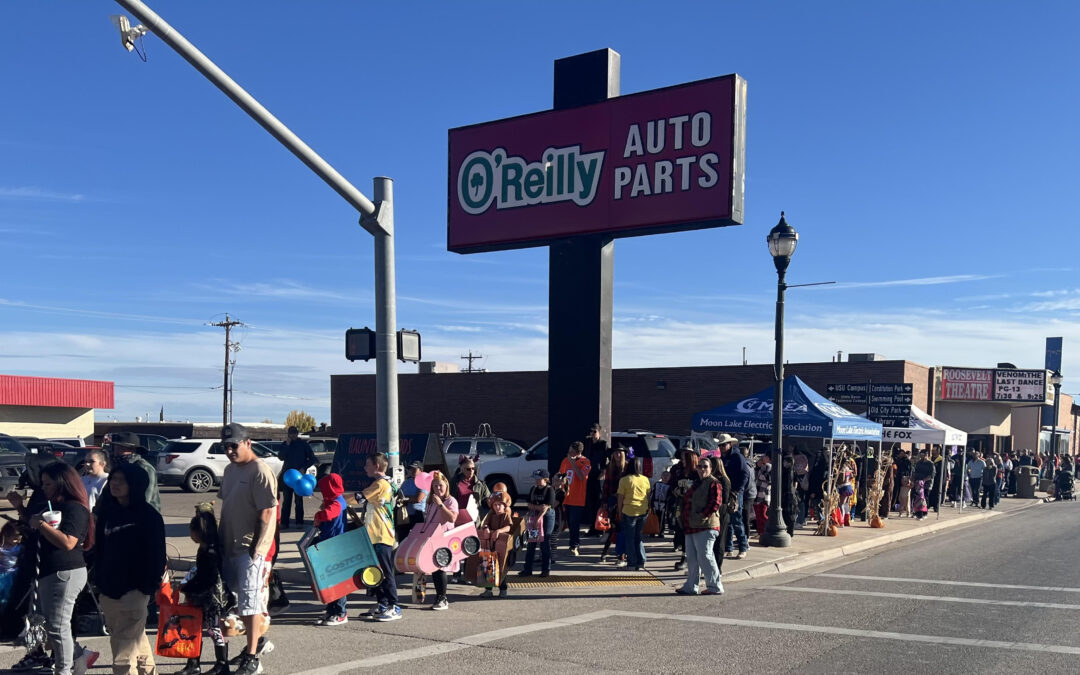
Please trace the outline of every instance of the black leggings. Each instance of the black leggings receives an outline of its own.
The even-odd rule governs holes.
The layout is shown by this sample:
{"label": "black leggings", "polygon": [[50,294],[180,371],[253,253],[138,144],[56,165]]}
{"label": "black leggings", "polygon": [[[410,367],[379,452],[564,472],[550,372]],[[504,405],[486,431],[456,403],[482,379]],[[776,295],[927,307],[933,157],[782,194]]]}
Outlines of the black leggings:
{"label": "black leggings", "polygon": [[431,574],[437,598],[445,598],[447,591],[447,575],[445,571],[441,570],[437,570]]}
{"label": "black leggings", "polygon": [[[723,536],[718,536],[714,541],[713,550],[718,570],[722,572],[722,566],[724,559],[724,547]],[[720,514],[719,531],[721,535],[726,531],[732,514],[729,513],[724,505],[720,506]]]}

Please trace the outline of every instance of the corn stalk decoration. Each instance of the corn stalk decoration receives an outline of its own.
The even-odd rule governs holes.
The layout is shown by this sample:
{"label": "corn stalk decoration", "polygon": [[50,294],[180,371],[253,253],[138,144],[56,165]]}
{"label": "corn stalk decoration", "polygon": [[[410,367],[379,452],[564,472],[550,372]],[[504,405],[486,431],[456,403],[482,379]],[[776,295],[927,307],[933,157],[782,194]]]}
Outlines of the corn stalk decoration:
{"label": "corn stalk decoration", "polygon": [[884,482],[892,462],[887,460],[884,451],[879,448],[879,453],[877,465],[873,480],[872,486],[869,490],[867,500],[867,512],[870,518],[878,517],[880,504],[885,495]]}
{"label": "corn stalk decoration", "polygon": [[827,479],[822,485],[825,495],[821,502],[821,517],[814,534],[818,536],[828,536],[833,512],[839,507],[840,499],[838,492],[838,478],[847,461],[850,451],[846,444],[842,444],[836,451]]}

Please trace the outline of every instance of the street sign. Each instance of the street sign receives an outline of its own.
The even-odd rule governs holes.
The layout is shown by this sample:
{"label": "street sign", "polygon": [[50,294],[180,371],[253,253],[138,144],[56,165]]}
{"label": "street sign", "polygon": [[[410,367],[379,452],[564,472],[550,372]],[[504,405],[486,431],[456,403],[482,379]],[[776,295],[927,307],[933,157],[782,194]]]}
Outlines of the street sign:
{"label": "street sign", "polygon": [[730,75],[614,98],[588,105],[550,111],[449,130],[448,213],[448,251],[464,253],[544,245],[556,239],[591,234],[629,236],[742,224],[743,214],[746,83],[739,75]]}

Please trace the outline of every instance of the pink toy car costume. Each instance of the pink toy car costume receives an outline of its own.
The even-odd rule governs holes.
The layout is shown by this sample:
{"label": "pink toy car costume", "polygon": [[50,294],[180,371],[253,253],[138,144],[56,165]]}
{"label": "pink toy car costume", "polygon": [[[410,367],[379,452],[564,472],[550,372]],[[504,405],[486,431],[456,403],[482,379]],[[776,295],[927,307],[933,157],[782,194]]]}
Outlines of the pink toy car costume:
{"label": "pink toy car costume", "polygon": [[458,511],[456,519],[452,522],[445,522],[431,516],[433,505],[429,500],[429,516],[424,523],[415,525],[406,538],[399,546],[395,555],[395,566],[400,573],[431,574],[437,571],[455,572],[463,561],[479,551],[480,543],[475,524],[466,509]]}

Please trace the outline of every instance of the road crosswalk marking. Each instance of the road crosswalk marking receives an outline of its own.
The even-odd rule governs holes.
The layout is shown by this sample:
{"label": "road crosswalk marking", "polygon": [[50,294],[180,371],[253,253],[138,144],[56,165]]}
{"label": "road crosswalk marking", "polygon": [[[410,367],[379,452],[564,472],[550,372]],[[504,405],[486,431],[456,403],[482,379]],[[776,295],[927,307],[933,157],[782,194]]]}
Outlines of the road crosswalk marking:
{"label": "road crosswalk marking", "polygon": [[897,599],[972,604],[979,604],[1020,607],[1074,610],[1080,610],[1080,605],[1071,604],[1028,601],[1000,600],[946,596],[920,595],[904,593],[892,593],[871,591],[833,589],[789,586],[773,586],[768,589],[773,590],[793,592],[841,595],[848,595]]}
{"label": "road crosswalk marking", "polygon": [[1080,593],[1080,588],[1068,587],[1057,587],[987,583],[979,582],[956,581],[915,578],[858,575],[831,573],[822,573],[813,576],[821,577],[859,580],[882,581],[893,581],[903,583],[949,585],[972,587],[1006,589],[1028,590],[1054,592]]}
{"label": "road crosswalk marking", "polygon": [[912,634],[817,625],[797,624],[719,617],[612,610],[603,610],[580,615],[486,632],[420,647],[304,671],[296,675],[337,675],[354,669],[383,667],[404,661],[449,653],[539,631],[570,626],[613,617],[625,617],[664,621],[677,621],[759,629],[823,634],[865,639],[879,639],[941,645],[988,648],[1016,651],[1052,653],[1080,656],[1080,647],[1034,643],[1013,642],[933,635]]}

